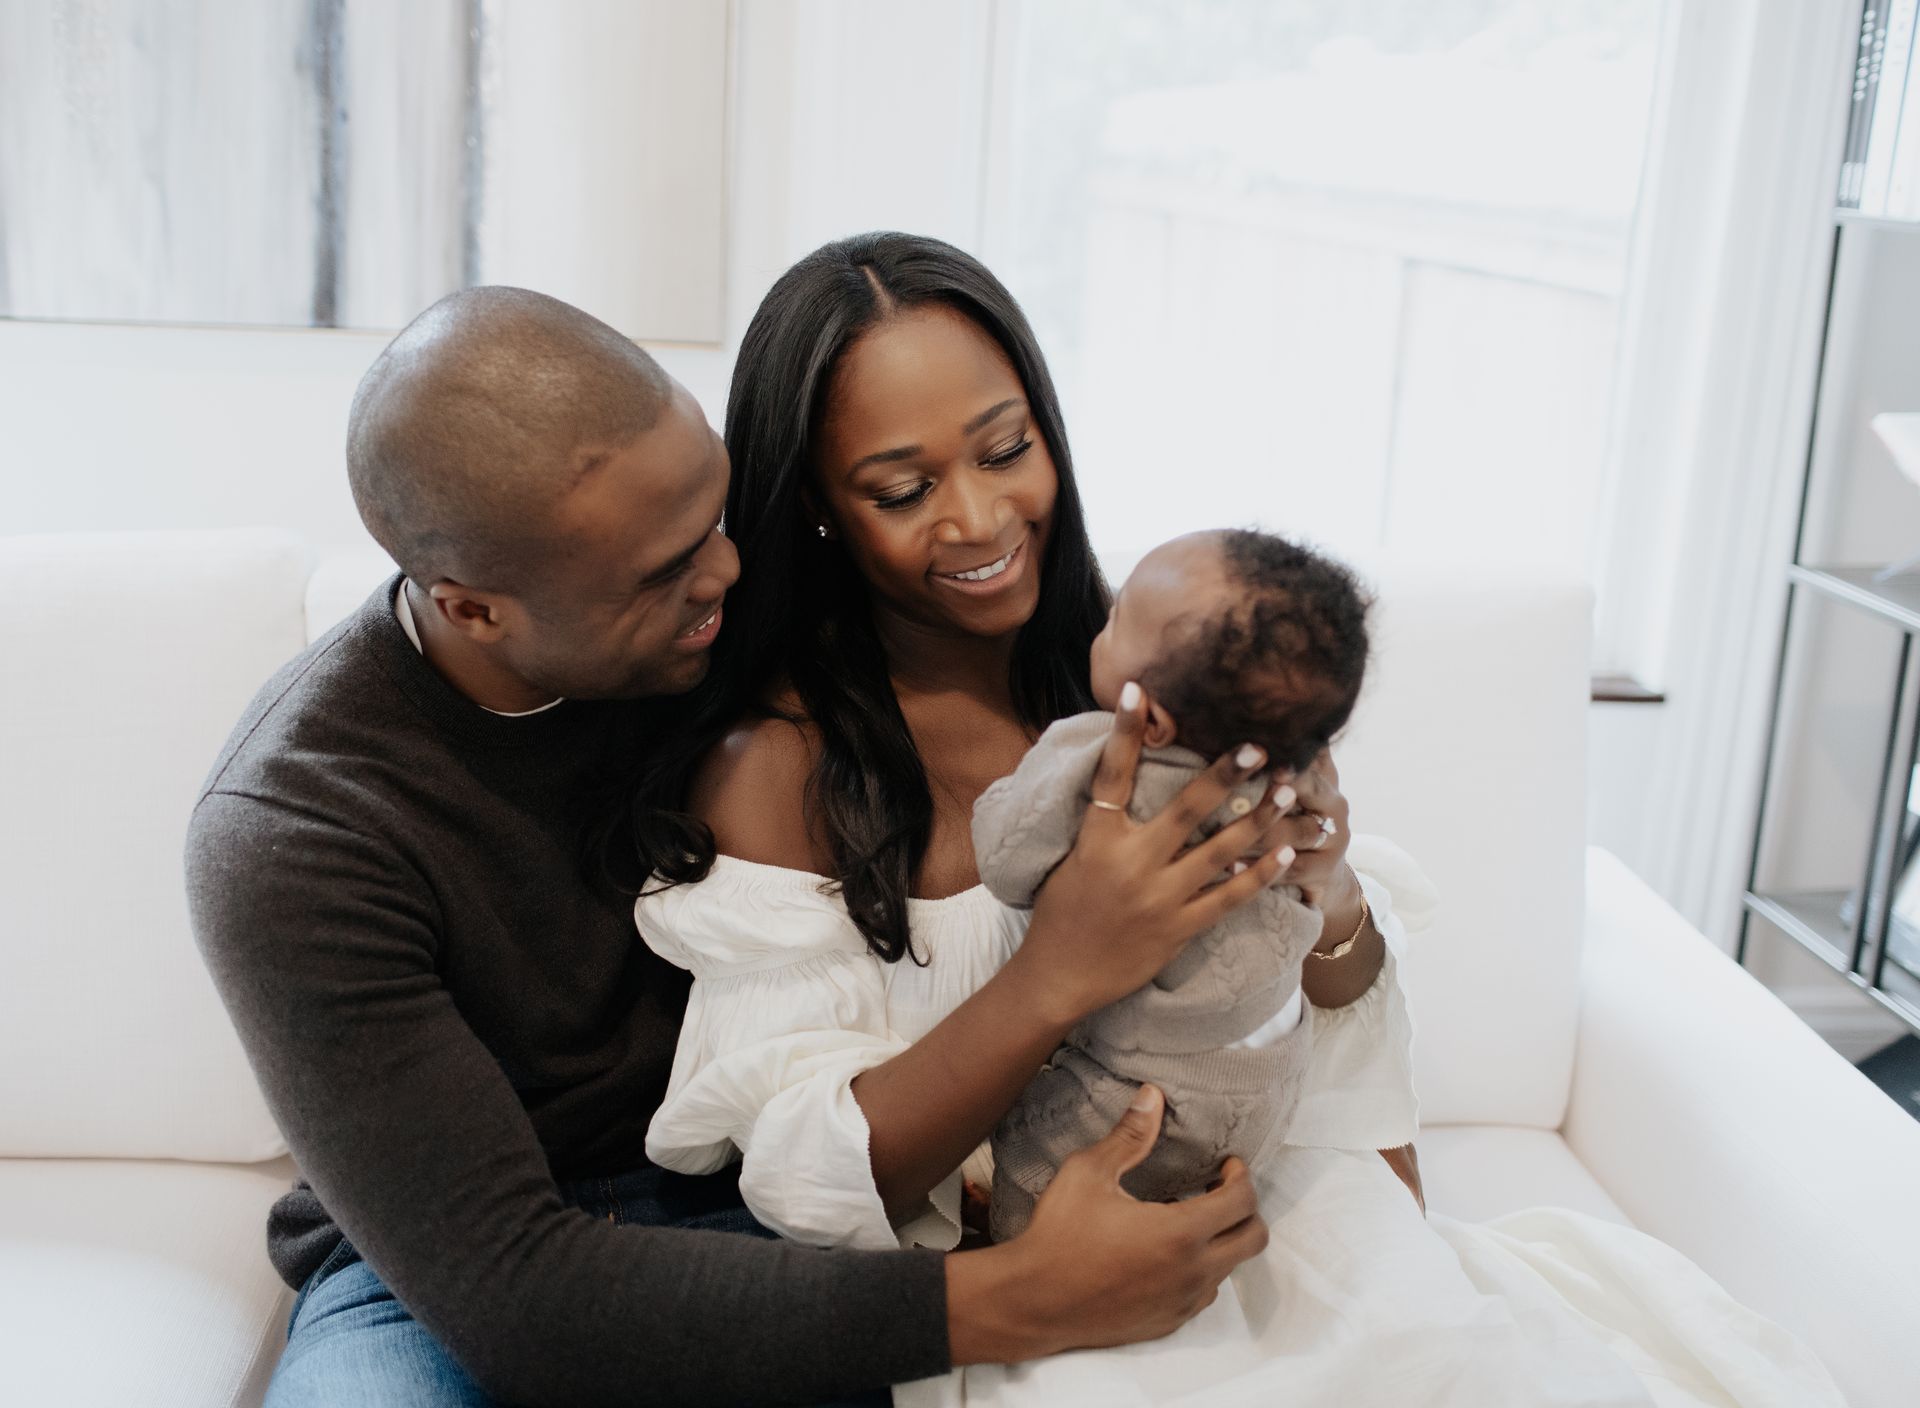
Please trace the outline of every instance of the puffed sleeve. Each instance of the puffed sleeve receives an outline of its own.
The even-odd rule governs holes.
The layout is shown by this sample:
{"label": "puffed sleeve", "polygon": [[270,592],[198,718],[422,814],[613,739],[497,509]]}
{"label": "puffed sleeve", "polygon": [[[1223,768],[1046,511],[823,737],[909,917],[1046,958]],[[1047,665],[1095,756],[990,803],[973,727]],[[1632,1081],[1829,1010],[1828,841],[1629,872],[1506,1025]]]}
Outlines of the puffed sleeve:
{"label": "puffed sleeve", "polygon": [[1397,971],[1409,936],[1429,927],[1438,901],[1432,883],[1413,859],[1386,839],[1356,833],[1347,852],[1386,948],[1380,975],[1358,1000],[1341,1008],[1315,1009],[1313,1050],[1306,1078],[1284,1138],[1291,1145],[1359,1149],[1386,1149],[1413,1142],[1418,1132],[1418,1104],[1413,1085],[1412,1052],[1413,1026]]}
{"label": "puffed sleeve", "polygon": [[758,1220],[783,1236],[810,1245],[886,1249],[915,1244],[951,1246],[942,1234],[949,1223],[958,1237],[958,1175],[936,1190],[926,1210],[893,1227],[872,1179],[869,1128],[850,1087],[856,1076],[907,1048],[888,1026],[885,973],[836,899],[820,891],[819,877],[722,858],[705,881],[640,897],[635,920],[649,947],[695,975],[665,1100],[649,1124],[648,1156],[663,1167],[691,1174],[711,1173],[740,1158],[742,1198]]}

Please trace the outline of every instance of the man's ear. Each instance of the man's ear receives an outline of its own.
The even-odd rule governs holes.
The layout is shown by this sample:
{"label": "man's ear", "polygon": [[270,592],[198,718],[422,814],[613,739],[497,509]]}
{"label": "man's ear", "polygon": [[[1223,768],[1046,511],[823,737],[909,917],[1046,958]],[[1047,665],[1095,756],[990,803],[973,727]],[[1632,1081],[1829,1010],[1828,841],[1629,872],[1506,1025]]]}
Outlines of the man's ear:
{"label": "man's ear", "polygon": [[461,635],[478,643],[491,643],[504,633],[504,624],[499,598],[490,593],[480,592],[447,579],[441,579],[427,589],[437,615]]}
{"label": "man's ear", "polygon": [[1177,725],[1172,715],[1150,696],[1143,740],[1147,747],[1165,747],[1171,745],[1177,737]]}

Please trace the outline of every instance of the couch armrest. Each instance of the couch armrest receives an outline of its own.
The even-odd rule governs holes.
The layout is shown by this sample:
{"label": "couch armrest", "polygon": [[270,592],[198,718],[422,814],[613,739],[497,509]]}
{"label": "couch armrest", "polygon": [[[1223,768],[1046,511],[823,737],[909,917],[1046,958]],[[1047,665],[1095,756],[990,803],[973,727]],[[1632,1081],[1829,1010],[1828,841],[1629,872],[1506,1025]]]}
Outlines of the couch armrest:
{"label": "couch armrest", "polygon": [[1582,1014],[1565,1136],[1573,1151],[1636,1225],[1693,1258],[1737,1298],[1803,1337],[1822,1357],[1855,1408],[1910,1405],[1920,1384],[1920,1362],[1913,1358],[1913,1307],[1920,1304],[1920,1124],[1871,1084],[1757,981],[1712,945],[1614,857],[1596,849],[1589,852]]}

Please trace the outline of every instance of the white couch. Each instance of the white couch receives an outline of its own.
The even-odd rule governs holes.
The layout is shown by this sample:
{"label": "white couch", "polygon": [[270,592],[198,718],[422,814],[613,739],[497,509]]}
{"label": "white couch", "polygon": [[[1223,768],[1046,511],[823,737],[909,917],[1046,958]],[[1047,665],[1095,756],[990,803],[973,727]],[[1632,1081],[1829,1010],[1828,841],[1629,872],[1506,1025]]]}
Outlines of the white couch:
{"label": "white couch", "polygon": [[[1341,758],[1356,817],[1417,855],[1442,889],[1445,913],[1409,961],[1425,1124],[1421,1152],[1433,1206],[1471,1217],[1547,1202],[1632,1221],[1695,1258],[1737,1295],[1810,1340],[1861,1408],[1908,1408],[1920,1399],[1911,1317],[1920,1300],[1920,1129],[1610,857],[1582,844],[1588,605],[1582,590],[1548,580],[1411,570],[1383,584],[1378,675]],[[0,1009],[0,1403],[14,1406],[254,1404],[277,1355],[290,1297],[265,1263],[262,1218],[292,1171],[191,943],[179,878],[185,817],[206,767],[246,699],[274,668],[361,599],[380,564],[336,563],[315,575],[298,545],[268,533],[0,538]]]}

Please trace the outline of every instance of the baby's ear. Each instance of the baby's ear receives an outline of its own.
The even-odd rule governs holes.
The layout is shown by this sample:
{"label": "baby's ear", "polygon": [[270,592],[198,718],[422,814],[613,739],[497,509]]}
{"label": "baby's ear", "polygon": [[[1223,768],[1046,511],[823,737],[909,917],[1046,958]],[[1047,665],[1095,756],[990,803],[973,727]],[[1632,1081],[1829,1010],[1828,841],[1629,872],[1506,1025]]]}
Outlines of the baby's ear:
{"label": "baby's ear", "polygon": [[1177,725],[1172,715],[1150,697],[1143,740],[1146,746],[1158,748],[1170,746],[1177,737]]}

